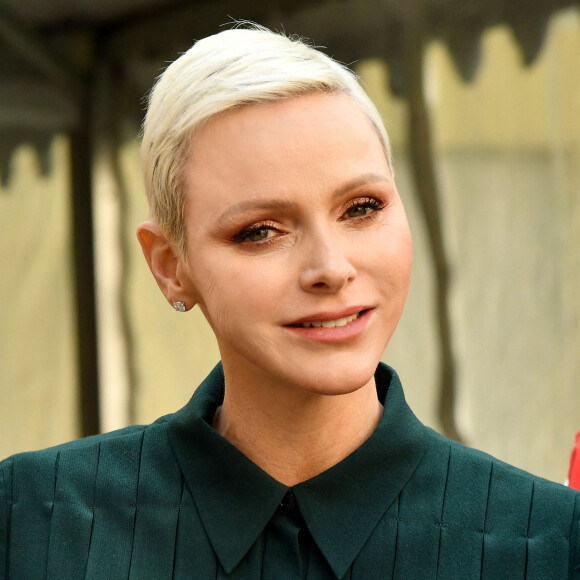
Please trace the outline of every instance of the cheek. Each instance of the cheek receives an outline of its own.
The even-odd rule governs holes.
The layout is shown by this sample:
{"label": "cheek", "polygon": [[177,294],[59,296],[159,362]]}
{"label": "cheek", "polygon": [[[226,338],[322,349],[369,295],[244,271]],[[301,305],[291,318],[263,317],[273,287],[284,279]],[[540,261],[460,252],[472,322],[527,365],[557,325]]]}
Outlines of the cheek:
{"label": "cheek", "polygon": [[273,265],[253,260],[228,262],[219,258],[205,268],[198,267],[195,285],[199,298],[198,303],[208,322],[218,337],[231,336],[251,326],[252,321],[257,321],[258,315],[270,312],[276,312],[279,306],[279,291],[280,280]]}
{"label": "cheek", "polygon": [[259,305],[261,310],[270,308],[269,298],[273,299],[288,289],[288,281],[294,274],[286,252],[277,251],[267,255],[245,257],[241,259],[233,260],[226,272],[224,283],[228,288],[228,296],[233,300],[250,308],[254,305]]}
{"label": "cheek", "polygon": [[[197,303],[207,321],[215,332],[219,325],[223,324],[227,318],[227,314],[224,308],[228,301],[224,296],[224,289],[220,284],[220,278],[215,273],[215,264],[213,268],[198,262],[193,270],[192,283],[196,298]],[[226,285],[225,290],[228,290]]]}
{"label": "cheek", "polygon": [[402,285],[408,288],[410,282],[413,254],[412,241],[409,233],[401,242],[396,249],[396,260],[394,260],[394,266],[396,269],[396,273],[400,279]]}
{"label": "cheek", "polygon": [[391,286],[408,285],[410,280],[412,260],[412,242],[409,230],[402,225],[401,227],[384,229],[379,238],[374,240],[374,244],[369,244],[373,249],[364,253],[369,258],[366,262],[368,270],[375,273],[377,277],[386,282]]}

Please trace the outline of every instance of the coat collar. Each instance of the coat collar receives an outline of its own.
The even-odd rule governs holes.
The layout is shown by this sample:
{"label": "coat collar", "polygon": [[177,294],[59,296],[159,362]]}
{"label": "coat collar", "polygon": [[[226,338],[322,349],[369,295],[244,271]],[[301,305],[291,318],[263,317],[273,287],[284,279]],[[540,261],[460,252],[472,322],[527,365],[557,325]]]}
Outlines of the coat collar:
{"label": "coat collar", "polygon": [[[399,378],[394,370],[381,363],[375,374],[378,395],[385,408],[381,422],[369,439],[341,462],[317,476],[293,487],[300,511],[312,536],[337,577],[341,578],[358,554],[380,519],[411,477],[426,449],[426,430],[406,404]],[[268,475],[210,427],[215,411],[223,400],[224,390],[223,370],[220,363],[198,388],[188,404],[169,419],[168,427],[171,444],[188,485],[213,548],[226,572],[231,572],[250,549],[271,519],[288,488]]]}

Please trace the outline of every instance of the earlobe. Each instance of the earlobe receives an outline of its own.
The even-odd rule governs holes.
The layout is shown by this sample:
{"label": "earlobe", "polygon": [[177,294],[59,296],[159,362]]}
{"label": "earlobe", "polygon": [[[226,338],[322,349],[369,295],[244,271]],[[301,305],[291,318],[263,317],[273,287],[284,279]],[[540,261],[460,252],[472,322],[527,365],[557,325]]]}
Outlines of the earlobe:
{"label": "earlobe", "polygon": [[159,287],[168,301],[172,306],[177,302],[184,302],[186,310],[195,306],[195,299],[190,295],[189,282],[181,263],[181,258],[175,245],[158,225],[149,221],[140,224],[137,229],[137,237],[142,248],[143,253],[151,271]]}

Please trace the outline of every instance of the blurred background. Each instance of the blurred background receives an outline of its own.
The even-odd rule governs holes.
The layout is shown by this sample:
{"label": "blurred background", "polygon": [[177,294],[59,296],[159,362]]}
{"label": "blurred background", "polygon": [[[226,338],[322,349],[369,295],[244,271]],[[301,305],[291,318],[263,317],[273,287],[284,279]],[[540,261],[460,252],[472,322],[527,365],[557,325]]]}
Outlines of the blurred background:
{"label": "blurred background", "polygon": [[407,209],[414,238],[415,257],[410,295],[400,326],[382,359],[399,371],[409,403],[422,421],[445,434],[549,479],[565,481],[574,436],[580,424],[580,0],[277,0],[218,0],[0,0],[0,457],[127,425],[148,422],[185,404],[195,388],[220,358],[213,335],[197,309],[185,315],[175,313],[160,294],[140,252],[134,228],[149,215],[140,173],[138,132],[146,93],[162,69],[197,39],[215,32],[233,19],[248,19],[307,38],[356,70],[383,115],[393,146],[398,187]]}

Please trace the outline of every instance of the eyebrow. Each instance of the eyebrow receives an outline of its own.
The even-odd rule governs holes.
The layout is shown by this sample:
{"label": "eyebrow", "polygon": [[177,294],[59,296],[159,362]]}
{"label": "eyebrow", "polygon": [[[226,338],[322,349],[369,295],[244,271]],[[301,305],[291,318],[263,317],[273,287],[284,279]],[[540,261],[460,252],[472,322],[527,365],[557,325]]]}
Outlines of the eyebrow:
{"label": "eyebrow", "polygon": [[[227,209],[218,219],[218,223],[221,223],[233,215],[247,211],[264,210],[286,210],[295,206],[295,202],[289,200],[279,199],[268,199],[264,200],[257,200],[243,201],[236,204]],[[377,173],[368,173],[356,177],[339,186],[332,194],[332,198],[336,199],[361,186],[376,182],[383,182],[392,183],[392,180],[385,175]]]}
{"label": "eyebrow", "polygon": [[351,191],[361,186],[376,182],[383,182],[392,183],[392,180],[387,177],[386,175],[377,173],[368,173],[356,177],[348,181],[344,184],[338,187],[332,194],[333,199],[339,198]]}

